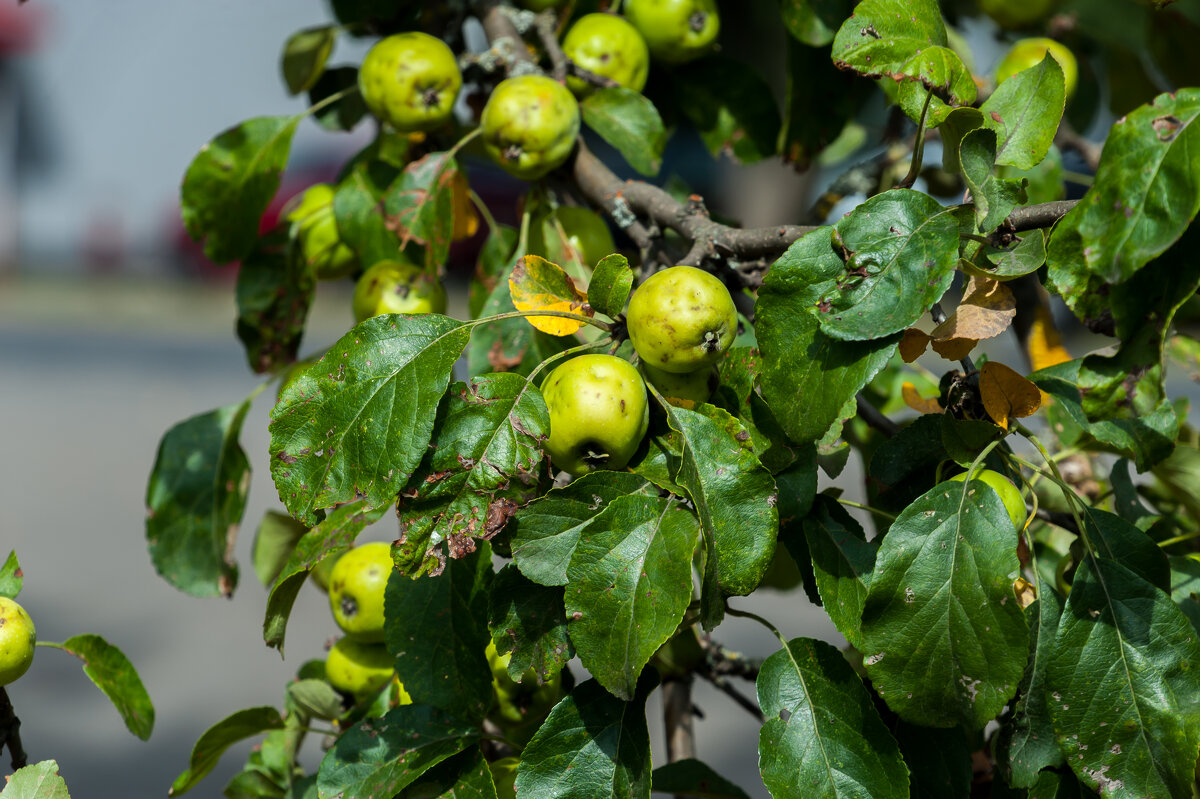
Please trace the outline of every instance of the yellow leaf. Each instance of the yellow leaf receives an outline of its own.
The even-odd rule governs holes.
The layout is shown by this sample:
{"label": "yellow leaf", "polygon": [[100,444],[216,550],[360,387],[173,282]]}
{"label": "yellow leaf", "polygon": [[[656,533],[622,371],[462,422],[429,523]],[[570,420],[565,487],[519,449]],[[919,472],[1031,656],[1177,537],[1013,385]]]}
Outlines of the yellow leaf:
{"label": "yellow leaf", "polygon": [[903,401],[912,409],[922,414],[941,413],[944,411],[936,398],[924,398],[920,396],[914,384],[907,382],[903,382],[901,387]]}
{"label": "yellow leaf", "polygon": [[[595,314],[588,304],[586,295],[578,289],[574,282],[561,268],[539,256],[529,254],[518,260],[509,278],[510,292],[514,307],[520,311],[557,311],[590,317]],[[585,323],[580,320],[549,316],[531,316],[526,319],[537,329],[550,335],[566,336],[577,332]]]}
{"label": "yellow leaf", "polygon": [[1026,348],[1031,366],[1034,371],[1056,365],[1071,360],[1069,352],[1065,349],[1049,308],[1043,304],[1039,304],[1026,341]]}
{"label": "yellow leaf", "polygon": [[1003,429],[1009,430],[1009,419],[1026,417],[1035,412],[1041,405],[1041,392],[1035,385],[1010,367],[996,361],[990,361],[981,366],[979,382],[981,397],[985,410],[995,423]]}
{"label": "yellow leaf", "polygon": [[1014,581],[1013,586],[1014,592],[1019,606],[1024,609],[1030,606],[1037,598],[1037,591],[1036,586],[1021,576]]}
{"label": "yellow leaf", "polygon": [[921,356],[925,351],[930,339],[929,335],[916,328],[908,328],[904,332],[898,346],[900,354],[904,362],[911,363]]}

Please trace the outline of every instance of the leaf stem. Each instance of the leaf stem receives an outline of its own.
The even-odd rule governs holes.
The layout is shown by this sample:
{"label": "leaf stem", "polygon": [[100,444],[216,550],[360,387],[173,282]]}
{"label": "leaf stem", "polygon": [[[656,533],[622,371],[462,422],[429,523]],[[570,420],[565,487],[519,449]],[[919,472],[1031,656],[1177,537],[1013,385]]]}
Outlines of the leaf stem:
{"label": "leaf stem", "polygon": [[894,522],[898,516],[874,507],[838,497],[837,502],[847,506],[867,511],[871,513],[888,519]]}
{"label": "leaf stem", "polygon": [[498,225],[494,217],[480,196],[472,189],[468,188],[468,195],[470,199],[483,218],[489,230],[494,233],[497,229]]}
{"label": "leaf stem", "polygon": [[564,311],[542,310],[532,310],[530,311],[512,311],[462,322],[466,326],[473,327],[483,324],[513,318],[544,317],[557,317],[575,320],[597,327],[607,332],[611,332],[612,324],[587,316]]}
{"label": "leaf stem", "polygon": [[354,85],[341,90],[326,97],[311,106],[299,115],[297,115],[303,117],[312,116],[326,107],[347,97],[359,92],[358,86]]}
{"label": "leaf stem", "polygon": [[1200,530],[1196,530],[1157,542],[1160,548],[1165,548],[1172,545],[1200,538]]}
{"label": "leaf stem", "polygon": [[1078,528],[1079,534],[1090,554],[1096,556],[1096,551],[1088,536],[1080,515],[1078,506],[1079,498],[1071,487],[1062,477],[1056,461],[1049,454],[1042,442],[1026,427],[1020,421],[1015,421],[1012,429],[1035,446],[1052,472],[1052,479],[1060,488],[1067,502],[1074,520]]}
{"label": "leaf stem", "polygon": [[605,337],[595,341],[582,344],[572,347],[549,356],[537,365],[526,378],[528,382],[532,383],[535,377],[550,364],[554,362],[583,351],[604,346],[611,342],[611,337]]}
{"label": "leaf stem", "polygon": [[915,144],[908,174],[896,186],[905,189],[911,188],[918,176],[922,167],[923,155],[925,140],[925,126],[928,110],[930,106],[933,94],[932,90],[928,90],[919,120]]}
{"label": "leaf stem", "polygon": [[738,610],[727,605],[726,609],[727,615],[746,618],[757,622],[771,632],[778,639],[785,650],[788,650],[788,642],[781,632],[775,625],[765,618],[759,615],[749,611]]}

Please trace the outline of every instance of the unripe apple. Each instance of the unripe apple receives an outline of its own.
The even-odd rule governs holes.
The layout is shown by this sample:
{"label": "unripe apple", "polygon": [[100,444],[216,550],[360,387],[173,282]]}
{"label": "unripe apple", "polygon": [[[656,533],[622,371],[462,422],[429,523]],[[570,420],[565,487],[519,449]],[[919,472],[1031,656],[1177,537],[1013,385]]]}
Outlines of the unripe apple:
{"label": "unripe apple", "polygon": [[539,75],[523,75],[504,80],[493,90],[481,115],[481,123],[484,148],[503,169],[519,179],[532,180],[542,176],[563,163],[573,150],[580,126],[580,112],[575,98],[566,87],[550,78]]}
{"label": "unripe apple", "polygon": [[414,264],[397,260],[376,263],[366,270],[356,283],[353,301],[353,310],[356,321],[360,322],[368,318],[385,313],[445,313],[447,302],[445,290],[440,280]]}
{"label": "unripe apple", "polygon": [[546,379],[541,388],[549,413],[551,433],[543,446],[555,468],[577,475],[600,468],[619,469],[625,466],[638,448],[648,428],[649,414],[645,385],[637,369],[625,360],[611,355],[590,354],[576,357],[555,368]]}
{"label": "unripe apple", "polygon": [[36,633],[34,625],[30,617],[23,607],[14,600],[7,597],[0,597],[0,686],[8,685],[22,676],[29,669],[34,656],[36,641]]}
{"label": "unripe apple", "polygon": [[358,81],[364,103],[375,116],[400,131],[427,131],[449,120],[463,79],[455,55],[446,44],[439,39],[421,32],[405,32],[383,38],[370,49],[359,70]]}
{"label": "unripe apple", "polygon": [[[645,86],[649,70],[649,52],[645,41],[637,29],[624,18],[614,14],[592,13],[582,17],[568,30],[562,45],[564,53],[577,65],[595,74],[608,78],[633,91],[640,92]],[[568,88],[582,98],[596,90],[594,85],[571,75],[567,80]]]}
{"label": "unripe apple", "polygon": [[683,63],[697,58],[713,49],[720,29],[720,23],[715,0],[627,0],[623,12],[645,40],[650,52],[655,58],[668,63]]}
{"label": "unripe apple", "polygon": [[367,643],[378,643],[384,641],[384,595],[387,582],[393,569],[391,545],[385,542],[372,542],[348,550],[336,562],[330,574],[328,589],[330,605],[335,621],[348,637]]}
{"label": "unripe apple", "polygon": [[[1026,505],[1019,490],[1008,478],[996,471],[987,469],[983,469],[975,472],[973,479],[981,480],[994,490],[1000,498],[1014,526],[1018,532],[1023,531],[1027,515]],[[966,472],[948,478],[952,481],[963,482],[966,478]]]}
{"label": "unripe apple", "polygon": [[730,292],[719,279],[707,272],[690,266],[676,266],[656,273],[647,279],[634,291],[629,303],[627,321],[631,342],[643,362],[662,371],[677,373],[689,373],[716,365],[732,345],[737,333],[737,313]]}
{"label": "unripe apple", "polygon": [[1047,38],[1026,38],[1015,43],[996,68],[995,79],[998,85],[1019,72],[1033,67],[1042,61],[1047,52],[1052,56],[1062,69],[1064,78],[1065,96],[1069,99],[1076,88],[1078,77],[1078,66],[1074,55],[1069,48],[1055,40]]}
{"label": "unripe apple", "polygon": [[394,676],[394,658],[382,644],[363,643],[348,637],[342,637],[331,648],[326,660],[326,680],[335,689],[352,695],[358,702],[379,691]]}
{"label": "unripe apple", "polygon": [[317,279],[336,279],[346,277],[354,272],[358,264],[357,254],[341,240],[333,209],[334,188],[330,184],[318,183],[310,187],[304,193],[299,204],[287,214],[287,220],[292,223],[305,261]]}

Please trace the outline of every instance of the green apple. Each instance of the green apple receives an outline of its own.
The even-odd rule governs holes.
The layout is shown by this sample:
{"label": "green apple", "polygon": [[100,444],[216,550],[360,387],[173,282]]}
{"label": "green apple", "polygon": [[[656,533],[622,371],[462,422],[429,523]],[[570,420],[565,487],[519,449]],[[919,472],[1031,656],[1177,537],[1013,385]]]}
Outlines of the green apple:
{"label": "green apple", "polygon": [[543,75],[524,75],[506,79],[496,86],[482,112],[481,123],[484,148],[501,167],[514,176],[526,180],[537,179],[562,164],[572,152],[580,127],[580,112],[575,98],[565,86]]}
{"label": "green apple", "polygon": [[347,636],[361,642],[378,643],[384,641],[384,595],[387,582],[393,569],[391,545],[385,542],[373,542],[348,550],[338,559],[330,573],[328,593],[334,619]]}
{"label": "green apple", "polygon": [[[1019,490],[1009,479],[994,470],[983,469],[976,472],[973,479],[982,481],[994,490],[1001,500],[1014,526],[1019,533],[1024,528],[1027,517],[1026,505]],[[966,472],[948,478],[952,481],[963,482],[966,478]]]}
{"label": "green apple", "polygon": [[627,321],[631,342],[643,362],[660,370],[675,373],[689,373],[716,365],[732,345],[737,333],[737,312],[729,291],[719,279],[707,272],[690,266],[675,266],[653,274],[635,290],[629,302]]}
{"label": "green apple", "polygon": [[599,468],[619,469],[625,466],[638,448],[648,428],[649,412],[645,385],[636,368],[622,358],[601,354],[590,354],[572,358],[554,369],[547,377],[541,388],[550,417],[550,434],[543,447],[556,468],[576,476]]}
{"label": "green apple", "polygon": [[693,409],[698,405],[708,401],[720,380],[716,368],[706,367],[694,372],[680,373],[667,372],[642,362],[639,366],[647,382],[655,387],[667,402],[675,406],[687,409]]}
{"label": "green apple", "polygon": [[572,206],[559,206],[545,221],[542,226],[545,248],[545,258],[561,266],[573,260],[590,269],[595,267],[600,259],[616,252],[616,246],[608,225],[601,216],[587,208]]}
{"label": "green apple", "polygon": [[650,52],[655,58],[668,63],[683,63],[704,55],[714,48],[721,27],[715,0],[627,0],[624,10],[625,15],[644,38]]}
{"label": "green apple", "polygon": [[8,685],[22,676],[30,667],[35,653],[36,633],[34,625],[30,617],[23,607],[12,599],[0,596],[0,686]]}
{"label": "green apple", "polygon": [[314,584],[322,591],[328,593],[329,585],[333,569],[340,555],[333,555],[324,558],[316,564],[310,572],[310,576]]}
{"label": "green apple", "polygon": [[496,790],[497,799],[516,799],[515,783],[517,775],[517,769],[520,762],[519,757],[511,756],[498,759],[489,763],[489,767]]}
{"label": "green apple", "polygon": [[1063,72],[1066,98],[1070,98],[1076,88],[1078,77],[1078,64],[1071,50],[1061,43],[1050,38],[1025,38],[1015,43],[998,65],[995,72],[995,80],[998,85],[1019,72],[1031,68],[1041,62],[1048,52],[1059,65]]}
{"label": "green apple", "polygon": [[336,689],[353,696],[357,701],[361,701],[383,688],[394,675],[394,658],[382,644],[364,643],[344,636],[336,642],[330,650],[326,660],[325,669],[326,681]]}
{"label": "green apple", "polygon": [[385,37],[375,44],[364,58],[358,74],[358,81],[363,101],[373,115],[400,131],[427,131],[440,125],[449,119],[462,84],[462,78],[455,55],[447,45],[439,39],[421,32],[406,32]]}
{"label": "green apple", "polygon": [[446,292],[440,280],[412,263],[397,260],[378,262],[366,270],[356,283],[353,301],[353,310],[356,321],[360,322],[368,318],[385,313],[419,314],[424,313],[445,313],[447,305]]}
{"label": "green apple", "polygon": [[1058,0],[978,0],[979,9],[1003,28],[1017,28],[1029,26],[1042,20],[1050,14]]}
{"label": "green apple", "polygon": [[318,279],[337,279],[349,276],[358,266],[357,254],[341,240],[333,210],[334,186],[318,182],[305,191],[298,205],[287,214],[286,219],[292,223],[293,234],[299,243],[305,261]]}
{"label": "green apple", "polygon": [[[562,42],[563,51],[576,65],[598,75],[608,78],[633,91],[640,92],[645,86],[649,70],[649,52],[645,41],[637,29],[624,18],[614,14],[592,13],[581,17],[568,31]],[[595,90],[596,86],[572,75],[567,80],[567,86],[579,97],[585,96]]]}

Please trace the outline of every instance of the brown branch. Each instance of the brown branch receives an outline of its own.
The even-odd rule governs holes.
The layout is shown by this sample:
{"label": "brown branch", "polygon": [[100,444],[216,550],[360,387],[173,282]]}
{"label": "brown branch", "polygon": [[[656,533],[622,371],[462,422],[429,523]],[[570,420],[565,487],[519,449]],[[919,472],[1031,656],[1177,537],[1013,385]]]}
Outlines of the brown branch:
{"label": "brown branch", "polygon": [[868,426],[873,428],[890,438],[895,436],[901,432],[901,428],[860,393],[856,397],[857,414]]}
{"label": "brown branch", "polygon": [[23,767],[27,764],[27,756],[23,748],[19,732],[20,722],[5,689],[0,686],[0,750],[7,746],[11,756],[11,766],[14,771]]}
{"label": "brown branch", "polygon": [[554,11],[548,10],[540,13],[535,17],[534,26],[544,50],[550,59],[552,67],[552,77],[559,82],[565,81],[568,71],[569,61],[558,41],[557,24],[557,18]]}
{"label": "brown branch", "polygon": [[1015,209],[1006,220],[1005,225],[1017,232],[1049,227],[1060,219],[1076,205],[1077,201],[1073,200],[1067,200],[1044,203]]}
{"label": "brown branch", "polygon": [[675,762],[682,759],[694,758],[696,754],[694,732],[694,715],[692,707],[691,689],[692,685],[690,677],[682,679],[666,679],[662,685],[662,695],[664,722],[666,733],[666,750],[668,762]]}
{"label": "brown branch", "polygon": [[498,0],[484,0],[479,15],[480,22],[491,45],[509,50],[513,62],[534,65],[534,60],[504,7]]}

